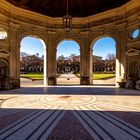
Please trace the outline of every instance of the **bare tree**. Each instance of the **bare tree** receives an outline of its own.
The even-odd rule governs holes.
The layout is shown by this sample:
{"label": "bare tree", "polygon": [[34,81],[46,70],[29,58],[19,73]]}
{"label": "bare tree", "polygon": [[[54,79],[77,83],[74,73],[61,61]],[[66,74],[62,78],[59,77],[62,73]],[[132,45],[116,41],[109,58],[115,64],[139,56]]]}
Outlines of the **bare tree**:
{"label": "bare tree", "polygon": [[113,54],[108,53],[110,54],[107,54],[105,62],[106,62],[106,69],[113,71],[115,70],[115,66],[116,62],[115,64],[116,58],[115,54],[111,53]]}
{"label": "bare tree", "polygon": [[64,55],[60,55],[60,57],[59,55],[57,59],[60,60],[65,60],[65,59]]}
{"label": "bare tree", "polygon": [[115,54],[111,53],[113,54],[109,53],[108,55],[107,53],[106,60],[115,60],[116,58]]}
{"label": "bare tree", "polygon": [[39,53],[36,53],[36,55],[39,59]]}

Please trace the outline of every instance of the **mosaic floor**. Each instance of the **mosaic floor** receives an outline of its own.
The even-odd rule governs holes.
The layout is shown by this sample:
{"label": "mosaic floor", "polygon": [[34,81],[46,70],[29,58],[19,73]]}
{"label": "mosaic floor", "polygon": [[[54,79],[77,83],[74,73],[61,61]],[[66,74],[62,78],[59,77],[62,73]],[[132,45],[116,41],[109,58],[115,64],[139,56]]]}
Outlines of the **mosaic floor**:
{"label": "mosaic floor", "polygon": [[0,140],[140,140],[140,91],[111,88],[79,87],[49,87],[47,88],[23,88],[15,90],[7,91],[0,92],[0,108],[1,106],[0,115]]}

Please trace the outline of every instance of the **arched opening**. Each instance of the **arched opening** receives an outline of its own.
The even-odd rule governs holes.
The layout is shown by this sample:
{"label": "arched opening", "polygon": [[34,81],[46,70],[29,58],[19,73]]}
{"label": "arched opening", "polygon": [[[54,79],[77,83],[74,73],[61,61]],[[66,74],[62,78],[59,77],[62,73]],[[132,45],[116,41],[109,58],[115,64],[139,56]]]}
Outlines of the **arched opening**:
{"label": "arched opening", "polygon": [[112,86],[116,84],[116,43],[114,39],[110,37],[103,37],[98,39],[97,39],[92,46],[93,50],[92,55],[92,71],[93,85],[102,86],[106,86],[104,85],[110,86],[110,85]]}
{"label": "arched opening", "polygon": [[28,86],[43,85],[43,81],[45,86],[47,84],[46,71],[46,46],[45,42],[41,39],[35,36],[26,36],[21,40],[20,49],[20,70],[21,82],[21,86]]}
{"label": "arched opening", "polygon": [[79,85],[80,83],[80,47],[78,43],[76,41],[72,40],[64,40],[60,42],[57,47],[57,59],[56,57],[57,65],[57,84],[60,85]]}
{"label": "arched opening", "polygon": [[6,60],[2,59],[0,59],[0,91],[1,89],[5,89],[8,88],[4,86],[6,86],[6,82],[9,82],[8,76],[9,78],[8,73],[8,64]]}

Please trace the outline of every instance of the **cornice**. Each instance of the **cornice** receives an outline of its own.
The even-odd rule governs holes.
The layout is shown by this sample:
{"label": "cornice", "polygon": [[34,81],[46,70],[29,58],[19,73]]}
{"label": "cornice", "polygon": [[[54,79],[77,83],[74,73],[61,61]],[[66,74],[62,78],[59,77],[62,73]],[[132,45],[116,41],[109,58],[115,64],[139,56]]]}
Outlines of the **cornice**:
{"label": "cornice", "polygon": [[[83,18],[73,18],[73,28],[76,29],[84,29],[85,25],[89,27],[87,28],[91,28],[97,26],[115,22],[119,22],[119,20],[128,20],[129,17],[134,14],[139,13],[136,11],[140,11],[140,4],[139,0],[131,0],[131,1],[122,6],[118,8],[106,11],[95,15]],[[23,23],[29,23],[35,25],[43,26],[47,28],[60,29],[62,28],[62,18],[53,18],[39,14],[34,12],[17,7],[9,3],[4,0],[1,0],[0,3],[0,13],[10,18],[9,19],[9,20],[13,19],[16,21],[17,19],[17,22],[20,21]],[[140,16],[138,16],[138,21],[140,18]]]}
{"label": "cornice", "polygon": [[129,42],[127,44],[128,47],[134,46],[138,46],[140,43],[140,41],[138,40],[134,41],[136,40]]}

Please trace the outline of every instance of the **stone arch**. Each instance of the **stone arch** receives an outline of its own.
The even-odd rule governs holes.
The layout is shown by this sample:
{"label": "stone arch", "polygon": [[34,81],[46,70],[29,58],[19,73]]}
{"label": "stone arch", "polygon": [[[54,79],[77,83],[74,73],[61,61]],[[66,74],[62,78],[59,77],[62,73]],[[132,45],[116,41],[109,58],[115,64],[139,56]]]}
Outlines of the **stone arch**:
{"label": "stone arch", "polygon": [[25,32],[19,35],[18,40],[20,42],[21,42],[23,38],[28,36],[32,37],[43,40],[46,46],[47,46],[47,41],[45,37],[39,33],[35,33],[31,31],[26,31],[28,32]]}
{"label": "stone arch", "polygon": [[0,49],[0,58],[8,58],[6,57],[10,56],[10,52],[4,49]]}
{"label": "stone arch", "polygon": [[0,58],[0,89],[9,89],[10,85],[9,80],[9,65],[8,61],[4,58]]}
{"label": "stone arch", "polygon": [[[89,57],[92,57],[92,54],[94,46],[97,40],[98,41],[100,39],[107,37],[112,38],[114,41],[116,45],[115,44],[116,52],[116,79],[115,83],[117,87],[117,81],[119,77],[119,73],[120,69],[119,65],[119,61],[117,57],[119,52],[118,49],[118,45],[116,44],[119,44],[118,40],[115,36],[114,34],[105,34],[107,35],[102,35],[98,36],[92,40],[91,44],[90,42],[90,46],[91,54],[90,52],[91,56]],[[91,65],[90,69],[92,69],[92,62],[89,64]],[[92,60],[91,58],[90,60]]]}
{"label": "stone arch", "polygon": [[8,68],[9,63],[8,62],[5,58],[0,58],[1,63],[2,61]]}
{"label": "stone arch", "polygon": [[57,39],[56,44],[56,49],[59,44],[60,43],[65,40],[70,40],[75,41],[79,46],[81,50],[81,41],[75,37],[73,36],[68,36],[70,37],[62,36],[64,37],[59,37],[61,38]]}
{"label": "stone arch", "polygon": [[[71,72],[75,72],[73,73],[78,72],[78,74],[81,70],[80,65],[80,61],[79,61],[81,58],[79,60],[79,57],[81,57],[81,53],[80,41],[75,37],[62,37],[60,38],[56,41],[56,53],[57,55],[57,50],[59,46],[59,44],[63,43],[65,41],[71,41],[75,43],[76,44],[77,44],[75,48],[77,49],[75,50],[78,50],[80,54],[80,55],[78,54],[78,65],[74,66],[75,67],[67,66],[69,67],[65,66],[68,68],[64,69],[63,74]],[[80,84],[80,80],[78,80],[77,79],[76,84]],[[58,80],[56,83],[59,84]],[[73,84],[75,84],[74,82]],[[56,62],[57,64],[57,61]]]}
{"label": "stone arch", "polygon": [[[3,64],[4,71],[3,69],[4,75],[2,75],[6,78],[10,77],[9,76],[9,65],[8,61],[4,58],[0,58],[0,65]],[[0,72],[0,76],[1,76],[1,70]],[[1,79],[2,78],[0,78],[0,79]]]}
{"label": "stone arch", "polygon": [[[5,65],[4,72],[6,77],[5,78],[8,78],[9,77],[9,61],[8,61],[8,58],[10,56],[10,52],[6,50],[3,49],[0,49],[0,66],[2,64],[2,65]],[[1,68],[0,68],[0,75],[1,75]],[[1,77],[1,76],[0,76]],[[0,79],[1,79],[1,78]]]}
{"label": "stone arch", "polygon": [[91,44],[90,42],[90,47],[92,51],[92,48],[97,40],[101,39],[102,38],[109,37],[113,39],[115,42],[117,47],[118,41],[117,39],[114,35],[110,34],[105,34],[107,35],[102,35],[98,36],[95,38],[93,38]]}
{"label": "stone arch", "polygon": [[[21,47],[20,44],[23,38],[27,37],[31,37],[36,38],[42,43],[44,51],[44,85],[47,85],[47,42],[45,37],[39,33],[35,33],[31,31],[26,31],[28,32],[25,32],[19,35],[18,41],[19,43],[19,47]],[[20,51],[19,52],[20,54]]]}

